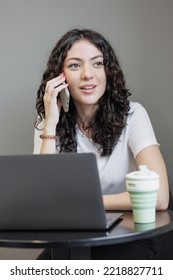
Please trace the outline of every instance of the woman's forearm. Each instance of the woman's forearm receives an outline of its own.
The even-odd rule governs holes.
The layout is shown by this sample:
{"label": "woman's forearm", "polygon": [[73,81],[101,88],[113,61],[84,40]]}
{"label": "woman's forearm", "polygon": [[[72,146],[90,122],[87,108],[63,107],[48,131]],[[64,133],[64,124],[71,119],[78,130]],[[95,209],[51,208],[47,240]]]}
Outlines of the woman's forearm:
{"label": "woman's forearm", "polygon": [[56,144],[55,139],[45,139],[43,140],[42,141],[42,145],[41,147],[40,154],[55,154],[56,152]]}
{"label": "woman's forearm", "polygon": [[130,210],[132,209],[130,201],[129,194],[128,192],[122,192],[124,193],[108,195],[103,195],[103,199],[105,210]]}
{"label": "woman's forearm", "polygon": [[[45,138],[43,137],[42,142],[40,153],[43,154],[55,154],[56,152],[56,139]],[[43,130],[43,136],[51,136],[55,136],[56,134],[56,129],[53,127],[47,127],[45,126]]]}

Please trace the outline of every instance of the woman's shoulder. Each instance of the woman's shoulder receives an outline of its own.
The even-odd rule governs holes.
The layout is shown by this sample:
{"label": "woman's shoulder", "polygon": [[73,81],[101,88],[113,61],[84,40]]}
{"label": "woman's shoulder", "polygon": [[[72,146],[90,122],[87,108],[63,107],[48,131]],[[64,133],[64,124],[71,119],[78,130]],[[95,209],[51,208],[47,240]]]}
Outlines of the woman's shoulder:
{"label": "woman's shoulder", "polygon": [[133,113],[138,110],[145,110],[144,106],[140,103],[138,102],[136,102],[130,101],[130,105],[129,103],[130,107],[129,114]]}
{"label": "woman's shoulder", "polygon": [[129,113],[127,117],[127,123],[130,124],[128,123],[141,120],[145,120],[149,119],[149,116],[147,111],[143,105],[141,103],[130,101],[130,108]]}

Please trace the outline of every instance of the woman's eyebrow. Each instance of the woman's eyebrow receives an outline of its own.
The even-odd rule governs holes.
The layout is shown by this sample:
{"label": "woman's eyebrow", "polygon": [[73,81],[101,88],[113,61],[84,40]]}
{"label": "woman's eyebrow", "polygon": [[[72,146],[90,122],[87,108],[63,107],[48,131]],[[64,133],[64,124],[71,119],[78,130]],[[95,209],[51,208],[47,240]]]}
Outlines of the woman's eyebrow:
{"label": "woman's eyebrow", "polygon": [[[78,57],[72,57],[68,59],[65,61],[67,62],[71,60],[82,61],[84,60]],[[91,61],[96,59],[99,58],[103,58],[103,55],[98,55],[96,56],[95,56],[89,59],[91,60]]]}

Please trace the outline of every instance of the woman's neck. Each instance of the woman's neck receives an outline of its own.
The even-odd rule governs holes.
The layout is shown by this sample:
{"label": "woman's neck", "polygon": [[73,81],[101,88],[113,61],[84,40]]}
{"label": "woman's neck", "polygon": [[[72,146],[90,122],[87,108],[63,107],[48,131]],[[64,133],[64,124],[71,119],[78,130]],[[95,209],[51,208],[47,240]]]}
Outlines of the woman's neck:
{"label": "woman's neck", "polygon": [[76,122],[79,126],[80,127],[84,129],[86,129],[92,122],[95,117],[95,113],[97,109],[98,108],[94,105],[95,106],[87,106],[83,107],[79,106],[81,107],[76,106],[76,111],[77,113],[76,118]]}

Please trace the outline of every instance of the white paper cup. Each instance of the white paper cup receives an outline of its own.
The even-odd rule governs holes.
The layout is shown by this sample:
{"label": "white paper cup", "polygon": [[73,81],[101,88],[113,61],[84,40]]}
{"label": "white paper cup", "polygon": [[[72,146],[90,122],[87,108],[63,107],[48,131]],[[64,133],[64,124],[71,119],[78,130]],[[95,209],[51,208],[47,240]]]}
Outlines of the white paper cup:
{"label": "white paper cup", "polygon": [[139,166],[140,170],[138,171],[132,172],[126,175],[126,186],[128,193],[129,191],[130,200],[132,205],[134,221],[136,223],[151,223],[155,222],[156,216],[156,206],[159,187],[159,175],[156,173],[152,171],[148,170],[146,166]]}

